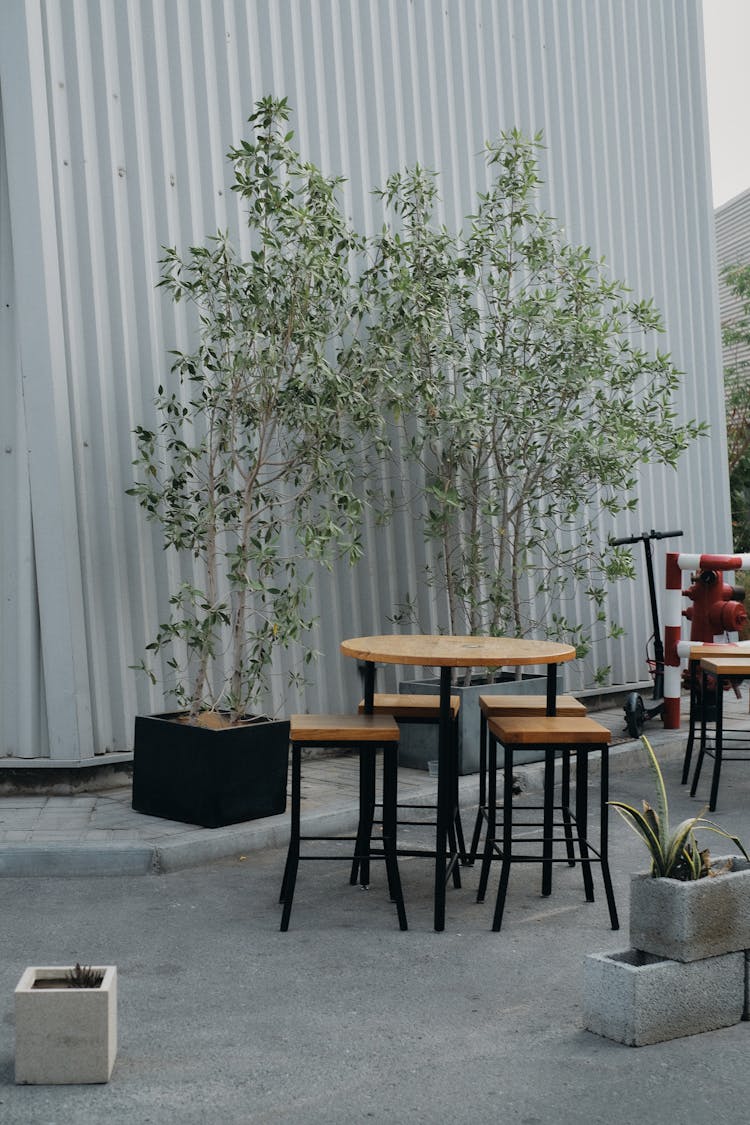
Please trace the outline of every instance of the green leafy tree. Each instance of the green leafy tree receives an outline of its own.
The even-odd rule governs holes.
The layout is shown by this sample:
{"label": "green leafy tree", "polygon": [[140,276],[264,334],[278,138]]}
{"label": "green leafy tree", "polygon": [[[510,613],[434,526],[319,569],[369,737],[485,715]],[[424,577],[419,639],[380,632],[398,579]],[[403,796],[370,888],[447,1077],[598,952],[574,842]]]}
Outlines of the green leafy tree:
{"label": "green leafy tree", "polygon": [[233,188],[244,204],[250,236],[250,252],[243,257],[226,232],[219,232],[183,256],[174,247],[165,251],[160,284],[175,302],[188,301],[197,313],[197,346],[190,352],[175,351],[170,375],[158,389],[156,429],[137,427],[137,483],[130,490],[151,519],[160,522],[166,547],[190,559],[202,579],[183,584],[171,597],[171,612],[148,647],[151,654],[164,654],[173,676],[172,691],[193,719],[204,709],[226,708],[233,720],[249,711],[265,690],[275,648],[300,643],[308,661],[313,654],[304,637],[312,622],[306,611],[310,559],[329,563],[335,556],[360,557],[361,491],[357,485],[363,434],[376,441],[378,423],[364,379],[353,379],[339,361],[343,338],[350,327],[352,299],[350,259],[361,243],[342,215],[336,194],[340,183],[303,160],[291,144],[286,100],[265,98],[249,120],[255,134],[228,153],[234,172]]}
{"label": "green leafy tree", "polygon": [[[366,364],[378,372],[386,403],[399,425],[421,489],[424,534],[432,552],[428,580],[444,597],[449,631],[525,636],[541,629],[575,641],[583,655],[596,622],[616,633],[604,610],[607,583],[632,571],[629,555],[611,549],[600,537],[600,514],[614,515],[635,506],[636,465],[652,462],[674,466],[685,447],[704,429],[699,423],[679,423],[673,404],[681,375],[655,342],[663,327],[652,302],[636,299],[587,248],[570,245],[557,223],[537,206],[539,136],[531,141],[514,129],[486,148],[493,180],[462,232],[451,232],[435,221],[437,192],[434,175],[419,167],[391,177],[381,194],[386,218],[361,285],[373,320]],[[577,624],[565,615],[566,599],[582,586],[593,603],[592,621]]]}

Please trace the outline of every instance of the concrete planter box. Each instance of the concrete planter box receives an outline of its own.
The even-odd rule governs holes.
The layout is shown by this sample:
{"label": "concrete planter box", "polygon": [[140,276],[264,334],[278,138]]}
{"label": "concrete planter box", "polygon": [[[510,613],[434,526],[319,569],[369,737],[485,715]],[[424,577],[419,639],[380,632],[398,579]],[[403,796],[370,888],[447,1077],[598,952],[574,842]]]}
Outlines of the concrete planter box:
{"label": "concrete planter box", "polygon": [[117,1050],[117,974],[115,966],[96,966],[104,975],[101,985],[94,988],[74,988],[64,982],[72,966],[27,967],[15,989],[15,1018],[16,1034],[15,1081],[21,1084],[73,1084],[106,1083],[110,1078]]}
{"label": "concrete planter box", "polygon": [[750,948],[750,866],[745,860],[732,857],[720,857],[713,862],[716,867],[721,867],[731,858],[734,870],[714,876],[687,882],[664,878],[655,879],[646,874],[632,875],[630,893],[630,941],[633,948],[661,957],[683,962],[690,962]]}
{"label": "concrete planter box", "polygon": [[[481,694],[546,694],[546,674],[527,674],[517,680],[512,672],[496,683],[474,682],[467,686],[452,686],[451,693],[460,696],[458,761],[460,775],[479,772],[479,744],[480,718],[478,698]],[[438,758],[438,733],[436,724],[405,724],[400,727],[399,761],[403,766],[427,770],[429,761]],[[400,681],[399,690],[401,694],[439,695],[439,679]],[[542,756],[532,751],[516,753],[515,760],[517,764],[539,760]],[[558,674],[558,693],[561,689],[562,677]]]}
{"label": "concrete planter box", "polygon": [[676,962],[631,949],[616,953],[598,953],[587,956],[584,963],[584,1025],[587,1030],[629,1046],[642,1046],[734,1025],[743,1018],[745,1002],[745,953],[734,953],[689,963]]}

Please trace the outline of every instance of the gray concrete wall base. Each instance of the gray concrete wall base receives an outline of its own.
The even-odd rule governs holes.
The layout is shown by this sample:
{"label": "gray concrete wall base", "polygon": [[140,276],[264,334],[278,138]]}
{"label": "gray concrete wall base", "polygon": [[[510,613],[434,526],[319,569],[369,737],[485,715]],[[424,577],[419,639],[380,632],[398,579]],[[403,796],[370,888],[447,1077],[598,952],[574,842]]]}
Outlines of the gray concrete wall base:
{"label": "gray concrete wall base", "polygon": [[587,1030],[629,1046],[642,1046],[731,1026],[741,1021],[746,1007],[746,964],[744,951],[687,963],[661,958],[634,949],[612,953],[595,953],[586,957],[584,964],[584,1025]]}

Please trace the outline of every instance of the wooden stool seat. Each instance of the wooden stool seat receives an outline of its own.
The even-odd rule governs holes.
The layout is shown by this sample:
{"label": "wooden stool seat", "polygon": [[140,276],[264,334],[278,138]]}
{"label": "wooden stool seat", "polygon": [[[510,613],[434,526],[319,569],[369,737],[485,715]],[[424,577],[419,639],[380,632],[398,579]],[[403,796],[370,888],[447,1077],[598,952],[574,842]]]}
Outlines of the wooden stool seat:
{"label": "wooden stool seat", "polygon": [[588,717],[558,715],[554,717],[540,716],[505,716],[489,719],[489,731],[501,742],[509,741],[516,745],[543,744],[548,745],[599,744],[610,742],[612,735],[610,730],[605,726]]}
{"label": "wooden stool seat", "polygon": [[[440,701],[438,695],[385,693],[375,693],[373,701],[373,714],[389,714],[400,720],[422,720],[438,721]],[[451,695],[451,718],[456,720],[460,707],[460,697],[456,695]],[[359,714],[365,713],[365,701],[361,700],[358,706]]]}
{"label": "wooden stool seat", "polygon": [[[546,695],[498,694],[481,694],[479,698],[480,718],[479,793],[477,814],[469,854],[469,863],[474,864],[478,852],[483,826],[487,818],[487,742],[488,738],[487,723],[490,718],[497,717],[525,716],[529,717],[546,715],[547,702]],[[575,716],[584,717],[586,713],[585,705],[570,695],[559,695],[556,700],[556,716]]]}
{"label": "wooden stool seat", "polygon": [[[507,716],[542,715],[546,714],[546,695],[479,695],[479,707],[487,717],[506,715]],[[570,695],[559,695],[556,700],[556,715],[585,716],[587,711],[585,705]]]}
{"label": "wooden stool seat", "polygon": [[334,746],[339,739],[344,746],[353,741],[399,741],[398,725],[392,717],[372,713],[367,715],[337,714],[300,714],[292,715],[290,721],[290,741],[304,741],[306,745],[321,743]]}
{"label": "wooden stool seat", "polygon": [[[542,867],[542,895],[550,895],[552,887],[552,865],[556,862],[576,863],[574,846],[577,842],[587,902],[594,901],[591,862],[598,862],[601,867],[612,929],[619,927],[608,861],[608,751],[612,735],[607,727],[586,716],[572,715],[491,717],[487,722],[489,742],[487,813],[487,830],[477,900],[483,901],[492,859],[499,858],[502,864],[492,928],[500,930],[512,863],[540,863]],[[532,748],[544,753],[543,805],[513,805],[513,751]],[[594,849],[588,838],[588,757],[593,750],[601,750],[599,847]],[[503,790],[502,823],[498,821],[496,782],[498,742],[503,746]],[[562,765],[560,805],[554,803],[554,761],[559,754]],[[570,752],[576,757],[575,804],[570,803]],[[554,843],[565,841],[565,857],[554,856]],[[528,832],[531,827],[543,830],[540,839]],[[543,817],[526,820],[526,813],[541,813]],[[541,855],[527,850],[535,845],[541,845]],[[554,830],[561,825],[564,836],[555,836]],[[557,810],[561,815],[561,822],[554,821]]]}
{"label": "wooden stool seat", "polygon": [[[289,923],[299,862],[303,860],[346,860],[353,863],[351,883],[356,883],[355,870],[360,873],[359,883],[368,886],[370,861],[377,858],[385,861],[390,898],[396,904],[400,929],[407,930],[407,924],[396,851],[397,817],[397,791],[399,726],[390,715],[296,714],[290,718],[290,738],[292,753],[291,833],[279,900],[283,905],[280,930],[287,931]],[[301,753],[303,748],[321,746],[351,749],[359,754],[359,822],[355,837],[301,835]],[[382,850],[373,846],[373,825],[375,801],[376,756],[379,750],[383,754],[382,808]],[[354,855],[328,854],[301,855],[302,842],[334,842],[354,840]]]}

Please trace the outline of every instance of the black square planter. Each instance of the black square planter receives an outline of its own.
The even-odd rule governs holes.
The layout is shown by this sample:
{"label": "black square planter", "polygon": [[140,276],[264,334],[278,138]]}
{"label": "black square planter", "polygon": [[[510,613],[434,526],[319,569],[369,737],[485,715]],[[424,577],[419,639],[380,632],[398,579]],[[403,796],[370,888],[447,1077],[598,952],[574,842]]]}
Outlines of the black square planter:
{"label": "black square planter", "polygon": [[216,730],[178,722],[179,712],[165,715],[136,717],[135,728],[132,807],[140,813],[212,828],[280,814],[285,812],[289,747],[289,721],[260,719],[234,727]]}

